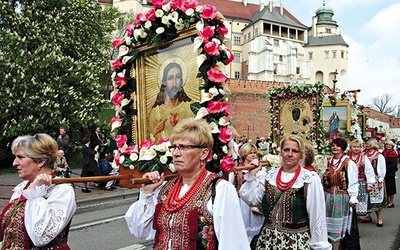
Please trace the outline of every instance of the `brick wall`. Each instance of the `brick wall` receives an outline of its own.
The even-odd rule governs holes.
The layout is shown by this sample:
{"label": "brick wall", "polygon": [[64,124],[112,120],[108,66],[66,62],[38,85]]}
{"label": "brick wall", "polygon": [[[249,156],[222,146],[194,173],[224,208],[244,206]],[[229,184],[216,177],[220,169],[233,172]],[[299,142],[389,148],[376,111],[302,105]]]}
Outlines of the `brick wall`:
{"label": "brick wall", "polygon": [[271,88],[283,86],[282,83],[259,81],[248,81],[233,79],[229,79],[227,83],[231,92],[229,98],[229,102],[231,106],[231,113],[230,118],[232,123],[239,135],[245,135],[250,139],[255,141],[256,137],[268,136],[270,132],[270,117],[269,110],[270,106],[269,99],[267,95],[267,90]]}

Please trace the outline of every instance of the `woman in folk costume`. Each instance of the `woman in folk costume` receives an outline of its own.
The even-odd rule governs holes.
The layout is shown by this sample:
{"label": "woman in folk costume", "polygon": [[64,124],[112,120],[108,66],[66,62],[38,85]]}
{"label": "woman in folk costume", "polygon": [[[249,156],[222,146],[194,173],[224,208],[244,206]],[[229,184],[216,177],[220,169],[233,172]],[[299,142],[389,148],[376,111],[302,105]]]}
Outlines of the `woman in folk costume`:
{"label": "woman in folk costume", "polygon": [[[242,215],[246,230],[249,241],[249,245],[254,236],[258,234],[263,223],[264,217],[257,207],[251,207],[245,203],[241,198],[239,202],[241,209]],[[259,164],[257,153],[257,148],[255,144],[251,143],[244,143],[240,149],[239,155],[242,161],[239,164],[239,166],[244,166],[251,165],[258,166]],[[243,170],[241,171],[233,172],[229,173],[229,181],[235,186],[238,193],[242,185],[245,181],[244,176],[248,174],[248,170]],[[266,170],[262,167],[262,171],[258,172],[260,174]]]}
{"label": "woman in folk costume", "polygon": [[50,249],[69,250],[67,243],[70,222],[76,210],[75,194],[73,188],[70,184],[63,184],[55,185],[51,183],[55,176],[53,172],[53,167],[57,157],[57,144],[55,140],[47,134],[40,133],[33,136],[28,135],[19,137],[14,140],[11,147],[12,152],[16,157],[13,163],[13,167],[17,169],[19,178],[25,180],[15,187],[9,203],[4,209],[0,218],[0,249]]}
{"label": "woman in folk costume", "polygon": [[[371,139],[366,142],[365,147],[365,153],[371,162],[374,169],[375,175],[375,182],[372,190],[369,194],[369,212],[374,211],[377,217],[377,227],[383,227],[383,223],[381,211],[383,206],[386,202],[385,197],[384,184],[384,180],[386,173],[386,168],[385,159],[383,155],[379,152],[380,146],[378,142],[374,139]],[[361,221],[363,223],[368,222],[372,222],[371,214],[368,214],[365,219]]]}
{"label": "woman in folk costume", "polygon": [[397,192],[396,187],[396,181],[395,179],[396,173],[398,169],[397,164],[398,166],[398,154],[395,149],[394,150],[395,145],[393,141],[390,140],[385,143],[385,148],[382,154],[385,158],[386,165],[386,169],[385,182],[386,192],[388,199],[387,207],[389,208],[393,208],[394,206],[394,196]]}
{"label": "woman in folk costume", "polygon": [[339,245],[344,236],[349,225],[350,205],[353,209],[358,202],[357,198],[358,192],[358,167],[345,153],[348,144],[346,140],[342,138],[337,138],[332,140],[331,147],[332,154],[333,156],[328,159],[328,166],[323,175],[322,182],[325,194],[326,216],[328,235],[329,241],[334,245]]}
{"label": "woman in folk costume", "polygon": [[210,156],[214,143],[210,125],[204,120],[183,119],[175,126],[170,137],[171,143],[170,149],[173,157],[173,164],[180,176],[167,182],[163,174],[160,175],[158,171],[146,173],[142,176],[148,178],[154,183],[141,186],[139,200],[133,204],[125,214],[125,218],[131,233],[139,238],[147,240],[155,240],[154,249],[180,249],[184,250],[201,249],[238,249],[242,250],[250,249],[240,210],[239,201],[235,188],[232,184],[206,169],[207,160]]}
{"label": "woman in folk costume", "polygon": [[367,214],[368,204],[368,194],[372,189],[375,182],[375,175],[374,170],[369,159],[365,155],[362,151],[362,143],[358,139],[354,139],[356,140],[351,141],[350,146],[349,158],[357,165],[358,169],[358,181],[359,185],[358,196],[357,195],[358,202],[356,206],[356,211],[358,216],[364,216]]}
{"label": "woman in folk costume", "polygon": [[252,241],[252,249],[278,250],[283,249],[330,249],[333,247],[329,243],[327,237],[325,214],[325,203],[321,181],[316,172],[310,171],[302,167],[304,155],[304,144],[300,136],[290,134],[285,136],[281,141],[280,146],[280,153],[282,160],[282,167],[271,169],[268,173],[259,175],[257,172],[261,170],[261,166],[250,171],[245,177],[246,181],[242,186],[240,190],[240,194],[242,199],[251,206],[262,206],[265,220],[259,234]]}

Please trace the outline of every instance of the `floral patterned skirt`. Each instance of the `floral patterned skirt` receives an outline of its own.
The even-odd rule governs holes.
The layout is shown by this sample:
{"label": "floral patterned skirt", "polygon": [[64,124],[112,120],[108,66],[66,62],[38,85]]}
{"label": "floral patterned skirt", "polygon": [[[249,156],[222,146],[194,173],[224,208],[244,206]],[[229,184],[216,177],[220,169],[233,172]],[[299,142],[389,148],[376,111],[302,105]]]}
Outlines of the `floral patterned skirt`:
{"label": "floral patterned skirt", "polygon": [[345,235],[348,226],[349,218],[350,206],[349,202],[350,198],[349,198],[348,194],[341,194],[329,193],[325,192],[326,210],[326,216],[328,236],[328,240],[332,243],[340,242],[340,241]]}
{"label": "floral patterned skirt", "polygon": [[285,232],[279,231],[275,228],[276,229],[270,229],[263,227],[260,232],[255,247],[252,247],[252,249],[263,250],[303,250],[310,249],[310,235],[308,231],[295,233],[291,232]]}

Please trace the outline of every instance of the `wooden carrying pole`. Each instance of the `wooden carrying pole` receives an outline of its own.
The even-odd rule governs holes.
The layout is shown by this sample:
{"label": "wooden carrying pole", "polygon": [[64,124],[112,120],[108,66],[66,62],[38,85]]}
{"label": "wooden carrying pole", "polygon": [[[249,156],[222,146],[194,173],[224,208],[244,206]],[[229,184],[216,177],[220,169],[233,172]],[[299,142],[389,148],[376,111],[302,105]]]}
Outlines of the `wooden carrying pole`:
{"label": "wooden carrying pole", "polygon": [[[127,174],[122,174],[124,175],[120,175],[98,176],[86,177],[64,178],[54,178],[52,181],[53,184],[73,183],[78,182],[103,182],[113,180],[121,180],[120,185],[121,187],[132,188],[140,188],[142,183],[143,184],[150,184],[151,182],[148,178],[134,177],[133,175]],[[178,176],[178,172],[173,174],[165,175],[166,180],[173,179],[173,178]],[[125,184],[121,185],[121,183],[125,183],[122,181],[128,181],[128,184]]]}
{"label": "wooden carrying pole", "polygon": [[[133,188],[140,188],[142,184],[151,184],[151,181],[147,178],[142,178],[143,173],[135,172],[140,174],[139,176],[130,171],[124,170],[122,174],[120,170],[120,175],[97,176],[85,177],[63,178],[55,178],[51,181],[54,184],[73,183],[78,182],[103,182],[113,180],[120,180],[120,187]],[[248,165],[244,166],[235,167],[229,171],[234,172],[245,170],[251,170],[257,167],[253,165]],[[165,180],[169,180],[180,175],[177,173],[169,173],[165,175]],[[265,161],[260,161],[261,166],[265,166],[269,163]]]}

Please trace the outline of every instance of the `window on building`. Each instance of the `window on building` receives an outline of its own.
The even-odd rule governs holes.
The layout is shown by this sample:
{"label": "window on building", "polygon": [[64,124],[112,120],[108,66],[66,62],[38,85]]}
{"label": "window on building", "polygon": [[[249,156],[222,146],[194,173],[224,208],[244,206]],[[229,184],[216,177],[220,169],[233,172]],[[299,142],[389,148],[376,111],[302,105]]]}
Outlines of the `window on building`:
{"label": "window on building", "polygon": [[274,46],[279,46],[279,40],[278,39],[274,39]]}
{"label": "window on building", "polygon": [[234,63],[240,63],[241,61],[240,60],[241,54],[239,53],[234,53]]}
{"label": "window on building", "polygon": [[248,35],[248,39],[251,40],[251,33],[249,31]]}
{"label": "window on building", "polygon": [[333,51],[332,52],[332,58],[336,58],[336,55],[337,51],[335,50]]}
{"label": "window on building", "polygon": [[247,40],[247,36],[245,34],[244,36],[244,42],[248,41]]}
{"label": "window on building", "polygon": [[283,60],[283,56],[281,55],[279,55],[279,61],[282,62]]}
{"label": "window on building", "polygon": [[345,51],[341,51],[341,58],[344,59],[345,57]]}
{"label": "window on building", "polygon": [[234,45],[239,45],[240,47],[241,43],[241,36],[239,35],[235,35],[234,38]]}
{"label": "window on building", "polygon": [[296,74],[300,74],[300,67],[296,67]]}
{"label": "window on building", "polygon": [[255,36],[258,36],[258,28],[255,28]]}
{"label": "window on building", "polygon": [[331,33],[331,28],[326,28],[326,33]]}
{"label": "window on building", "polygon": [[308,52],[309,58],[309,60],[312,60],[313,58],[313,52]]}
{"label": "window on building", "polygon": [[329,59],[329,51],[325,51],[325,59]]}
{"label": "window on building", "polygon": [[235,79],[240,79],[241,78],[240,73],[240,71],[235,71],[234,74]]}
{"label": "window on building", "polygon": [[277,64],[274,64],[273,67],[273,74],[277,74]]}

